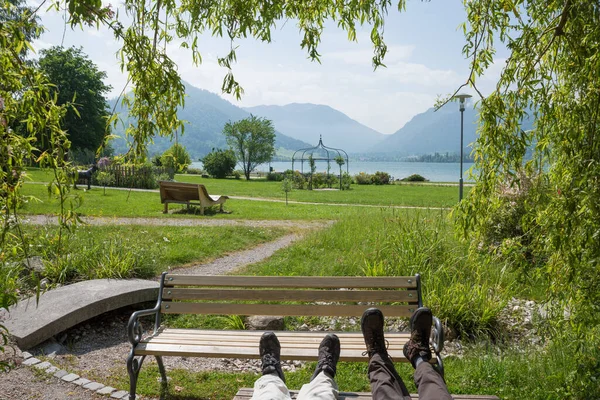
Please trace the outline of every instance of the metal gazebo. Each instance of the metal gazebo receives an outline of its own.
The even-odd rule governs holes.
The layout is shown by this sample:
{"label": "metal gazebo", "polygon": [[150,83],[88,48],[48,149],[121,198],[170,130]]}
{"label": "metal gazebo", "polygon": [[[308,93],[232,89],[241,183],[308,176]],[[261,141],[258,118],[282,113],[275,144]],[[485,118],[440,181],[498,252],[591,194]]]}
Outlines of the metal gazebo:
{"label": "metal gazebo", "polygon": [[[293,165],[297,162],[300,162],[300,172],[304,174],[304,162],[309,160],[311,156],[315,162],[320,161],[327,161],[327,172],[329,178],[331,167],[331,162],[336,163],[335,159],[338,157],[343,157],[346,167],[346,173],[349,173],[348,159],[348,155],[344,150],[325,146],[322,141],[322,137],[320,134],[319,143],[313,147],[300,149],[294,152],[292,159],[292,170],[295,170]],[[341,172],[342,166],[340,166],[340,188],[341,186]]]}

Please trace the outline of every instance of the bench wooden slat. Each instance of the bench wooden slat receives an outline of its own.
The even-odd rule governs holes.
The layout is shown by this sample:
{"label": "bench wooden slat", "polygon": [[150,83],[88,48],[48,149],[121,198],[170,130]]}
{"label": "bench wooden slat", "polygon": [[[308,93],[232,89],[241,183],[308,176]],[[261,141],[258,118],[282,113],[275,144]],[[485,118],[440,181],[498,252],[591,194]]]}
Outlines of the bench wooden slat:
{"label": "bench wooden slat", "polygon": [[239,301],[251,301],[255,300],[276,301],[344,301],[377,302],[411,302],[416,303],[418,300],[418,294],[416,290],[316,290],[268,290],[218,289],[211,289],[205,288],[201,289],[191,288],[168,288],[163,290],[163,299],[168,300],[220,300],[225,299]]}
{"label": "bench wooden slat", "polygon": [[[135,352],[136,355],[152,355],[157,354],[167,356],[223,358],[259,358],[259,349],[257,344],[246,347],[232,347],[216,345],[203,346],[197,345],[171,344],[164,344],[148,342],[143,342],[137,345]],[[306,348],[282,347],[281,352],[281,359],[290,360],[297,360],[316,361],[318,358],[318,349],[314,347],[310,349]],[[340,360],[345,361],[364,362],[368,361],[368,357],[365,353],[364,349],[342,349],[340,355]],[[402,349],[394,350],[388,349],[388,354],[397,362],[406,361],[402,353]]]}
{"label": "bench wooden slat", "polygon": [[[240,336],[242,335],[255,338],[260,338],[264,332],[259,330],[219,330],[187,328],[164,328],[159,331],[159,334],[188,335],[208,335],[231,336]],[[318,338],[322,339],[325,334],[323,331],[276,331],[277,338],[286,337]],[[341,338],[346,337],[350,338],[358,335],[362,338],[362,332],[333,332]],[[390,332],[386,331],[385,333],[386,337],[410,337],[410,332]]]}
{"label": "bench wooden slat", "polygon": [[[364,305],[300,305],[294,304],[290,305],[276,304],[247,304],[225,303],[188,303],[163,301],[161,308],[161,312],[167,314],[194,314],[217,315],[260,315],[283,316],[327,316],[360,317],[368,306]],[[386,317],[410,317],[416,308],[416,305],[396,305],[392,306],[382,305],[378,307]]]}
{"label": "bench wooden slat", "polygon": [[284,288],[390,288],[388,289],[400,288],[417,289],[416,277],[412,276],[408,277],[299,277],[227,276],[172,275],[168,274],[165,280],[165,287],[176,286],[210,286],[233,287],[261,287]]}
{"label": "bench wooden slat", "polygon": [[[339,392],[339,400],[372,400],[372,396],[371,393],[363,392]],[[454,400],[499,400],[498,396],[486,395],[466,395],[455,394],[451,395]],[[235,396],[233,400],[249,400],[253,394],[253,389],[249,388],[241,388]],[[291,399],[296,399],[300,390],[290,390]],[[417,399],[419,398],[418,394],[411,394],[411,399]]]}

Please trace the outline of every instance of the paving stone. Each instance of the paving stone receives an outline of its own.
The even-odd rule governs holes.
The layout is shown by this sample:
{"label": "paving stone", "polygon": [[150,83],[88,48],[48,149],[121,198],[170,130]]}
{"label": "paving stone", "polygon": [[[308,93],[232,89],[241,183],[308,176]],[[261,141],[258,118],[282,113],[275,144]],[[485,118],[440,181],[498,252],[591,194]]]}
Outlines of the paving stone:
{"label": "paving stone", "polygon": [[34,357],[30,357],[32,358],[29,358],[23,362],[24,365],[28,365],[29,366],[37,364],[41,362],[42,361]]}
{"label": "paving stone", "polygon": [[104,388],[105,385],[102,384],[97,382],[91,382],[87,384],[84,384],[83,386],[84,388],[92,391],[96,391],[101,389]]}
{"label": "paving stone", "polygon": [[110,397],[112,398],[119,399],[125,399],[128,394],[130,394],[126,391],[120,390],[122,391],[119,391],[112,393]]}
{"label": "paving stone", "polygon": [[85,378],[80,378],[74,381],[73,382],[73,383],[79,386],[82,386],[87,384],[91,382],[91,381]]}
{"label": "paving stone", "polygon": [[32,354],[28,352],[22,352],[22,355],[24,359],[27,359],[32,357]]}
{"label": "paving stone", "polygon": [[61,378],[69,374],[67,371],[63,370],[58,370],[60,371],[55,372],[53,376],[60,379]]}
{"label": "paving stone", "polygon": [[58,371],[60,370],[55,366],[52,366],[47,369],[46,368],[46,373],[53,374]]}
{"label": "paving stone", "polygon": [[80,378],[79,375],[72,373],[66,375],[61,378],[62,380],[68,382],[72,382]]}
{"label": "paving stone", "polygon": [[53,366],[52,365],[52,364],[48,362],[40,362],[42,363],[35,364],[34,367],[43,370],[45,370]]}
{"label": "paving stone", "polygon": [[96,391],[96,393],[103,395],[109,395],[115,391],[116,389],[112,387],[108,386],[105,387],[101,389]]}

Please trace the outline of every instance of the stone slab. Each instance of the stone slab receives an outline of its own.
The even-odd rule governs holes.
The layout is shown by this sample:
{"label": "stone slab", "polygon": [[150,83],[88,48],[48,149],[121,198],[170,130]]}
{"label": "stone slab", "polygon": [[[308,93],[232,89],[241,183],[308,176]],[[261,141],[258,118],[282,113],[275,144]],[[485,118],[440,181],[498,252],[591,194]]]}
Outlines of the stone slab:
{"label": "stone slab", "polygon": [[87,384],[91,382],[91,381],[85,378],[80,378],[74,381],[73,380],[73,384],[80,386],[82,386]]}
{"label": "stone slab", "polygon": [[109,395],[113,393],[116,389],[112,387],[108,386],[107,386],[100,389],[95,392],[102,395]]}
{"label": "stone slab", "polygon": [[84,387],[84,388],[92,391],[96,391],[101,389],[104,388],[105,385],[102,384],[97,382],[91,382],[82,386]]}
{"label": "stone slab", "polygon": [[60,371],[56,371],[53,376],[57,378],[62,378],[64,376],[68,375],[68,372],[64,370],[58,370]]}
{"label": "stone slab", "polygon": [[125,399],[127,395],[128,397],[129,392],[121,390],[122,391],[117,391],[111,394],[110,398],[121,399]]}
{"label": "stone slab", "polygon": [[25,365],[29,366],[37,364],[41,362],[42,361],[34,357],[31,357],[29,358],[23,362],[23,365]]}
{"label": "stone slab", "polygon": [[42,363],[35,364],[34,367],[39,369],[46,370],[51,367],[52,367],[52,364],[48,362],[40,362]]}
{"label": "stone slab", "polygon": [[71,373],[62,377],[61,379],[66,382],[72,382],[80,378],[80,376],[76,374],[72,373]]}
{"label": "stone slab", "polygon": [[113,279],[100,279],[81,282],[61,287],[41,294],[37,303],[35,296],[24,300],[9,309],[9,316],[4,324],[21,349],[28,349],[75,325],[106,312],[123,307],[138,303],[156,300],[158,292],[158,282],[136,279],[127,280]]}

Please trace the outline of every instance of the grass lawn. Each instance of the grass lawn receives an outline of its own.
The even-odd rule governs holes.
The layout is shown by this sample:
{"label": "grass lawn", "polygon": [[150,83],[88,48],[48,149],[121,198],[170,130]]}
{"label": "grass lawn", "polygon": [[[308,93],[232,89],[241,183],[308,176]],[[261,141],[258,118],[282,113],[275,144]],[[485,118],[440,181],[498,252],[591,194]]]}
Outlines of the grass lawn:
{"label": "grass lawn", "polygon": [[[84,216],[124,217],[189,218],[195,212],[199,214],[199,208],[193,208],[191,213],[186,211],[185,205],[169,205],[169,215],[162,214],[163,207],[158,192],[147,192],[107,189],[104,196],[103,190],[95,188],[89,191],[85,190],[72,190],[71,193],[80,197],[82,201],[75,211]],[[369,214],[380,209],[377,207],[343,206],[332,205],[288,204],[277,202],[231,199],[225,203],[224,208],[229,214],[215,213],[216,207],[207,211],[205,218],[197,214],[196,218],[241,219],[303,220],[310,219],[336,219],[344,215],[355,215],[359,213]],[[36,197],[39,201],[31,200],[24,204],[20,211],[25,214],[57,214],[59,209],[59,203],[57,199],[49,196],[45,185],[37,184],[25,184],[23,190],[23,194]]]}

